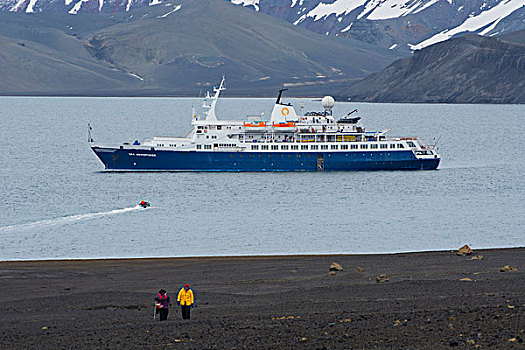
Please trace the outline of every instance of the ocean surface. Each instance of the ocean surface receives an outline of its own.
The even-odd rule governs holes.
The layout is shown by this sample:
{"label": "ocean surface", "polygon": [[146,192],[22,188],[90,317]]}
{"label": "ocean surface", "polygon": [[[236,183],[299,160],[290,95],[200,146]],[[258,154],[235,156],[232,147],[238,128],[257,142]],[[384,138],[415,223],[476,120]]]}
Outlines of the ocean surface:
{"label": "ocean surface", "polygon": [[[181,136],[189,132],[192,105],[200,106],[200,100],[188,98],[62,98],[0,97],[0,200],[0,260],[84,258],[353,253],[382,253],[452,249],[468,243],[473,249],[525,246],[525,105],[450,105],[338,103],[333,112],[337,116],[357,108],[367,129],[389,129],[392,136],[418,136],[431,145],[440,136],[438,147],[443,159],[438,171],[286,173],[106,173],[87,143],[87,124],[92,123],[94,140],[103,144],[116,144],[126,141],[166,135]],[[270,114],[274,99],[223,99],[218,102],[217,114],[220,119],[241,119],[248,114]],[[297,108],[303,102],[306,110],[319,110],[320,102],[310,99],[291,100]],[[151,208],[141,210],[135,205],[142,199],[151,201]]]}

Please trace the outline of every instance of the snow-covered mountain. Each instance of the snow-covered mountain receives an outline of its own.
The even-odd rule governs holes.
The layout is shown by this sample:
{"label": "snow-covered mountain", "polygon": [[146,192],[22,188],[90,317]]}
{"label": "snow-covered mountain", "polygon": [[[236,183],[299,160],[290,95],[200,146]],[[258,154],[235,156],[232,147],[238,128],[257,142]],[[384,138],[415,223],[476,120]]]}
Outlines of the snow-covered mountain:
{"label": "snow-covered mountain", "polygon": [[[394,50],[406,51],[419,49],[450,38],[456,35],[470,32],[490,36],[525,29],[525,0],[216,0],[220,1],[230,1],[234,4],[251,8],[257,11],[276,17],[321,34],[350,37]],[[106,13],[126,11],[146,6],[162,5],[169,0],[0,0],[0,10],[6,11],[31,13],[40,12],[66,12],[73,15],[80,13]]]}
{"label": "snow-covered mountain", "polygon": [[250,7],[257,11],[276,16],[319,33],[330,35],[353,37],[371,43],[376,43],[394,50],[416,50],[448,39],[459,34],[472,33],[489,36],[525,29],[525,0],[320,0],[231,0],[234,4]]}

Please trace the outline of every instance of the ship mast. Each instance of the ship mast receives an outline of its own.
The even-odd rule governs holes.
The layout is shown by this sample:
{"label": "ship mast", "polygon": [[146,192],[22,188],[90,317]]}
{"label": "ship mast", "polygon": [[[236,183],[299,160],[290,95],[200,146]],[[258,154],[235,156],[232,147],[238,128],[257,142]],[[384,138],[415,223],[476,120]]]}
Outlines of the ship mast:
{"label": "ship mast", "polygon": [[225,90],[224,83],[225,80],[224,75],[218,88],[215,87],[213,88],[214,94],[213,96],[210,96],[209,91],[208,91],[204,101],[203,104],[203,108],[207,109],[207,111],[205,111],[206,117],[205,121],[212,122],[218,121],[215,112],[215,107],[221,91]]}

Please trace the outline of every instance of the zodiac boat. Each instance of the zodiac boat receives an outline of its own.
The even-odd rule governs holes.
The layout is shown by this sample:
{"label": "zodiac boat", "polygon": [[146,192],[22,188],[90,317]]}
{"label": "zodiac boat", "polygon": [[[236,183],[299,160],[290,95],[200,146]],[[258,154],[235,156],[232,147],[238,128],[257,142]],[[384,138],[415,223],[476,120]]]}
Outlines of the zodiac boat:
{"label": "zodiac boat", "polygon": [[203,103],[204,115],[198,117],[195,113],[191,123],[192,129],[185,137],[158,137],[142,142],[128,142],[115,146],[108,146],[95,143],[89,134],[90,147],[108,171],[343,171],[366,170],[428,170],[437,169],[441,158],[434,146],[427,146],[417,137],[388,138],[385,131],[367,131],[361,123],[356,109],[335,119],[332,112],[335,101],[329,95],[322,99],[323,110],[297,115],[292,105],[281,102],[284,89],[280,90],[269,120],[264,122],[262,115],[251,121],[233,121],[219,120],[214,112],[221,91],[225,90],[224,77],[212,96],[208,93]]}

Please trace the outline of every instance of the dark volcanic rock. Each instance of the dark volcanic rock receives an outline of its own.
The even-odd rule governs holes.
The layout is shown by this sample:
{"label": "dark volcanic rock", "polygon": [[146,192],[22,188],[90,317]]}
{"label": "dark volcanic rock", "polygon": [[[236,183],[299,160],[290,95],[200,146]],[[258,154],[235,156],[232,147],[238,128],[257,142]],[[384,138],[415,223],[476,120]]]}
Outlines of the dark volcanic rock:
{"label": "dark volcanic rock", "polygon": [[[484,250],[483,268],[447,252],[436,252],[384,255],[364,255],[202,258],[0,262],[0,342],[2,350],[39,349],[355,349],[446,349],[450,346],[465,349],[522,349],[525,325],[525,272],[501,273],[497,270],[505,264],[521,267],[525,264],[525,248],[497,250]],[[153,321],[153,299],[160,288],[166,288],[173,301],[182,283],[187,281],[193,286],[199,306],[191,311],[191,320],[181,320],[180,308],[173,306],[166,322]],[[379,285],[360,274],[346,273],[331,279],[324,277],[327,259],[336,259],[344,266],[365,265],[368,278],[385,272],[396,281]],[[475,285],[457,281],[460,276],[470,275],[483,271]],[[297,274],[289,275],[289,269],[302,266]]]}
{"label": "dark volcanic rock", "polygon": [[508,42],[495,38],[482,37],[475,35],[467,35],[436,44],[414,53],[413,57],[396,61],[381,72],[375,73],[343,90],[340,95],[354,100],[376,102],[430,102],[453,103],[525,103],[525,46]]}

